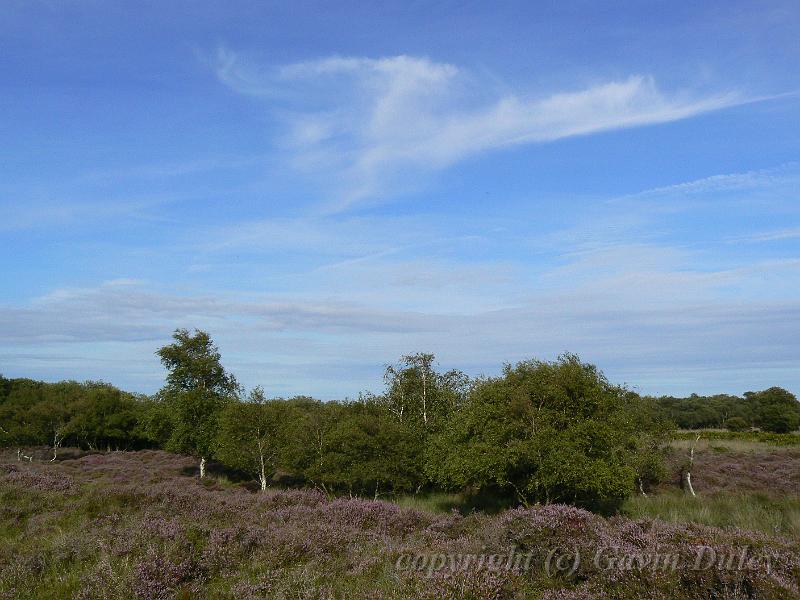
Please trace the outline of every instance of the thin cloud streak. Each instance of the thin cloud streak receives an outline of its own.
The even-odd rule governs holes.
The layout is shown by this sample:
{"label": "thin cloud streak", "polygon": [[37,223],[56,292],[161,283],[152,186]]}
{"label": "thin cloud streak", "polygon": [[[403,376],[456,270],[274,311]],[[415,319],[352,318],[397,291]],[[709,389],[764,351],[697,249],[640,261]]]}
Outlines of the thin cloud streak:
{"label": "thin cloud streak", "polygon": [[742,242],[767,242],[788,240],[800,238],[800,228],[791,228],[789,229],[782,229],[736,238],[731,241]]}
{"label": "thin cloud streak", "polygon": [[666,93],[659,89],[653,77],[638,75],[577,90],[546,95],[511,94],[497,89],[455,66],[408,55],[377,59],[334,57],[266,69],[256,67],[233,50],[219,49],[215,66],[218,79],[236,92],[261,98],[289,130],[283,142],[292,151],[294,164],[301,169],[334,173],[344,182],[331,209],[337,212],[390,194],[390,185],[397,184],[399,175],[443,169],[476,155],[518,145],[550,142],[569,137],[680,120],[700,114],[758,100],[733,91],[703,95],[681,91]]}
{"label": "thin cloud streak", "polygon": [[[543,274],[490,281],[498,263],[487,264],[482,273],[475,263],[442,264],[440,270],[414,273],[409,264],[380,260],[367,272],[362,264],[343,265],[336,275],[340,288],[327,288],[328,297],[292,294],[251,294],[236,292],[183,295],[159,291],[154,284],[116,279],[96,287],[57,289],[24,305],[0,305],[0,338],[9,364],[14,364],[16,355],[29,357],[33,346],[45,349],[43,355],[104,345],[119,367],[104,363],[105,373],[120,373],[118,382],[146,392],[157,378],[157,365],[149,355],[178,326],[206,328],[226,347],[235,349],[225,360],[249,384],[279,382],[285,391],[312,393],[328,398],[354,394],[376,383],[380,365],[410,350],[429,349],[453,366],[474,365],[497,366],[499,361],[553,356],[562,351],[575,351],[614,374],[619,369],[637,384],[637,373],[646,378],[651,364],[670,367],[699,387],[704,373],[691,371],[700,363],[734,371],[757,363],[781,365],[798,358],[796,342],[800,304],[794,299],[777,293],[765,296],[759,287],[765,274],[782,281],[797,281],[800,276],[797,260],[757,260],[743,268],[707,270],[695,265],[693,255],[666,247],[643,245],[615,245],[590,254],[564,255],[565,265],[551,265]],[[332,379],[317,379],[296,366],[310,359],[323,362]],[[503,284],[502,305],[485,302]],[[450,301],[456,288],[466,302],[459,310]],[[325,278],[312,281],[310,290],[327,289]],[[751,294],[725,292],[732,286],[754,290]],[[138,374],[125,373],[127,364],[142,364]],[[432,285],[445,276],[443,289],[435,291]],[[352,379],[335,381],[338,369]],[[285,380],[286,370],[294,369],[295,379]],[[353,376],[353,364],[363,369]]]}

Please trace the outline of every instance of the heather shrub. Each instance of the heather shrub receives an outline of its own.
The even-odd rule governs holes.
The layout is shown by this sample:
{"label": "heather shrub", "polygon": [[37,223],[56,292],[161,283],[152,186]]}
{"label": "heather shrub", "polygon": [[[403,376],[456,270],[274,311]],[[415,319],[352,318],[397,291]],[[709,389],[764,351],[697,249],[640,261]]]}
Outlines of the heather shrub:
{"label": "heather shrub", "polygon": [[[581,585],[574,588],[564,588],[552,590],[546,590],[542,596],[542,600],[604,600],[608,597],[605,592],[591,585]],[[651,596],[651,599],[655,600],[656,596]]]}
{"label": "heather shrub", "polygon": [[123,573],[118,565],[112,565],[105,557],[91,567],[92,568],[80,578],[79,587],[75,593],[74,600],[111,600],[125,598],[129,595],[126,578],[127,573]]}
{"label": "heather shrub", "polygon": [[479,570],[477,571],[455,572],[441,571],[434,573],[432,577],[426,579],[419,583],[418,597],[433,600],[437,599],[496,600],[502,600],[522,597],[515,581],[518,577],[516,574],[502,571]]}
{"label": "heather shrub", "polygon": [[[174,598],[187,597],[232,598],[578,598],[797,598],[800,572],[800,545],[796,539],[747,531],[666,522],[650,518],[605,517],[565,504],[513,509],[499,514],[435,514],[406,509],[387,502],[345,498],[331,500],[314,489],[254,493],[235,487],[209,491],[181,469],[187,459],[149,451],[97,458],[87,457],[58,464],[34,463],[4,470],[0,486],[0,598]],[[771,570],[694,570],[681,566],[673,570],[598,566],[592,558],[599,552],[608,559],[619,554],[641,555],[654,551],[677,555],[688,562],[702,545],[721,555],[747,546],[754,554],[770,556]],[[418,570],[397,566],[401,556],[500,555],[510,550],[531,555],[529,564],[504,567]],[[53,477],[70,476],[71,487],[61,490],[22,485],[5,477],[20,472]],[[548,573],[545,567],[551,553],[568,556],[577,552],[583,558],[574,570]],[[128,481],[115,481],[114,473],[127,470],[135,475]],[[142,474],[151,471],[156,483],[143,483]],[[73,468],[90,460],[87,472]]]}
{"label": "heather shrub", "polygon": [[5,477],[5,481],[24,487],[31,488],[42,491],[67,492],[73,487],[73,482],[71,478],[67,476],[36,471],[15,469],[9,471]]}
{"label": "heather shrub", "polygon": [[191,559],[185,559],[178,562],[172,560],[152,549],[144,559],[133,568],[132,591],[135,597],[144,600],[170,600],[179,588],[199,575],[198,569]]}

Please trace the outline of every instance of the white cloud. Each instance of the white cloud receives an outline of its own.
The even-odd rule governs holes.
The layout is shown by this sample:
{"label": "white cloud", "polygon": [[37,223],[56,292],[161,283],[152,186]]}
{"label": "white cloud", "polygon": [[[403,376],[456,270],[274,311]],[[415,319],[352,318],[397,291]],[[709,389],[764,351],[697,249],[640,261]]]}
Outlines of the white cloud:
{"label": "white cloud", "polygon": [[786,229],[779,229],[741,237],[734,240],[735,241],[758,242],[765,242],[789,240],[800,238],[800,228],[790,228]]}
{"label": "white cloud", "polygon": [[[483,215],[438,220],[427,215],[333,216],[263,220],[243,227],[223,226],[192,234],[193,244],[182,240],[182,249],[226,275],[224,287],[190,278],[158,284],[159,276],[137,273],[148,281],[126,280],[124,268],[94,287],[57,289],[34,300],[0,304],[0,359],[8,375],[102,377],[129,388],[152,391],[161,383],[161,370],[153,352],[179,326],[205,328],[220,344],[226,364],[248,385],[264,384],[275,393],[311,393],[330,399],[380,385],[380,365],[410,351],[433,351],[447,365],[478,373],[495,370],[502,361],[534,357],[550,358],[563,351],[574,351],[605,369],[612,380],[640,384],[648,392],[734,392],[771,385],[797,386],[797,378],[789,366],[798,360],[800,264],[792,249],[778,243],[749,246],[752,252],[740,253],[730,241],[759,224],[771,239],[797,231],[796,165],[762,172],[726,175],[649,191],[567,212],[565,219],[545,223],[519,212],[485,221]],[[50,358],[65,354],[84,358],[56,368]],[[678,205],[682,208],[665,215],[658,207]]]}
{"label": "white cloud", "polygon": [[765,191],[771,199],[778,193],[793,192],[792,197],[796,196],[796,190],[800,182],[800,163],[790,162],[773,168],[755,170],[738,173],[719,174],[687,182],[650,189],[616,199],[617,202],[632,200],[675,198],[691,198],[694,207],[703,195],[723,195],[728,200],[731,194],[740,194],[749,200],[760,197]]}
{"label": "white cloud", "polygon": [[215,69],[219,80],[238,92],[265,98],[290,129],[285,141],[293,152],[295,165],[312,170],[332,171],[342,180],[338,209],[386,194],[388,182],[396,183],[397,175],[440,169],[480,153],[516,145],[547,142],[578,135],[672,121],[748,101],[735,91],[701,96],[686,92],[664,93],[650,76],[640,76],[594,85],[579,90],[544,95],[504,92],[455,66],[408,55],[377,59],[334,57],[259,70],[233,51],[220,49]]}
{"label": "white cloud", "polygon": [[[248,385],[280,386],[281,393],[312,393],[327,397],[354,395],[361,389],[378,386],[381,365],[408,351],[431,350],[450,365],[479,372],[498,368],[501,361],[550,356],[572,350],[605,368],[611,378],[646,384],[670,366],[678,379],[688,377],[698,391],[737,391],[719,380],[709,383],[697,365],[733,372],[763,364],[761,375],[799,358],[796,342],[800,310],[796,297],[763,293],[764,274],[795,287],[800,278],[797,261],[755,263],[747,269],[705,271],[690,266],[691,258],[661,247],[617,247],[572,257],[566,266],[549,268],[542,277],[523,276],[513,281],[501,281],[492,267],[417,264],[380,262],[366,272],[360,264],[337,272],[341,287],[327,289],[328,296],[257,294],[238,292],[179,295],[136,284],[103,284],[94,288],[57,290],[23,306],[0,306],[0,339],[6,365],[22,364],[48,371],[29,357],[68,354],[91,357],[74,366],[73,377],[103,377],[135,389],[152,390],[161,373],[152,353],[177,326],[209,329],[222,348],[226,363]],[[726,295],[724,287],[734,285],[752,289],[754,293]],[[649,391],[676,391],[676,382],[668,382]],[[489,302],[501,285],[501,296]]]}

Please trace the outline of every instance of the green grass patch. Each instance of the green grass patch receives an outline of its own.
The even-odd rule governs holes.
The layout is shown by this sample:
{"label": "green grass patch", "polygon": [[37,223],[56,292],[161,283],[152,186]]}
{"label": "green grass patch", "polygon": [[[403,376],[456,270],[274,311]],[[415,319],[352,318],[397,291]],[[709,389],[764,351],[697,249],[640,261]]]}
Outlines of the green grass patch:
{"label": "green grass patch", "polygon": [[628,499],[622,506],[621,513],[632,518],[656,518],[671,522],[689,522],[721,527],[735,527],[745,530],[762,532],[771,535],[781,535],[800,539],[800,497],[794,496],[776,497],[761,493],[723,494],[699,495],[695,497],[678,492],[671,492],[647,497],[635,496]]}
{"label": "green grass patch", "polygon": [[402,507],[432,513],[445,513],[449,512],[454,508],[460,508],[464,503],[463,495],[458,493],[426,493],[428,494],[405,495],[397,498],[393,501]]}
{"label": "green grass patch", "polygon": [[698,434],[701,436],[700,440],[713,441],[721,441],[730,442],[734,441],[766,444],[774,446],[800,446],[800,434],[796,433],[791,433],[781,434],[758,431],[735,432],[723,430],[679,430],[673,434],[673,440],[695,440]]}
{"label": "green grass patch", "polygon": [[496,514],[517,505],[515,499],[507,494],[503,494],[490,490],[477,493],[456,493],[434,492],[400,496],[393,499],[394,502],[403,507],[436,514],[448,513],[455,509],[462,514],[468,514],[474,512],[481,512],[489,514]]}

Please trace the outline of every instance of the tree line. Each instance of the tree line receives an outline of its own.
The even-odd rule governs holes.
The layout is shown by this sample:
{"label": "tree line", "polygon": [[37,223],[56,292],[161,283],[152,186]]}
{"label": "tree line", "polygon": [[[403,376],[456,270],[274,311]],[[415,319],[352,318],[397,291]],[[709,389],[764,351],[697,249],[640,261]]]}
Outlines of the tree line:
{"label": "tree line", "polygon": [[[454,490],[489,494],[519,503],[564,502],[593,508],[612,507],[635,489],[643,491],[664,476],[664,452],[683,403],[646,397],[609,382],[595,366],[582,362],[576,355],[566,354],[553,361],[529,360],[505,366],[500,376],[471,378],[456,370],[440,372],[432,354],[412,354],[385,368],[384,389],[380,394],[364,393],[357,400],[322,402],[306,396],[271,400],[260,386],[246,393],[233,375],[223,367],[219,352],[207,332],[181,329],[157,353],[167,371],[164,387],[154,396],[130,394],[102,382],[46,384],[29,380],[0,378],[0,445],[21,448],[47,444],[56,459],[59,447],[69,445],[95,450],[155,448],[196,456],[202,478],[211,459],[250,476],[264,489],[279,480],[315,486],[332,494],[353,494],[371,497],[436,490]],[[777,393],[772,389],[756,394],[759,407],[784,406],[771,400]],[[749,423],[763,424],[769,411],[763,408]]]}
{"label": "tree line", "polygon": [[742,397],[729,395],[700,396],[696,394],[683,398],[664,396],[656,399],[658,405],[665,415],[680,428],[685,429],[725,428],[735,432],[756,429],[773,433],[789,433],[800,427],[800,404],[792,393],[779,387],[772,387],[762,391],[744,393]]}

